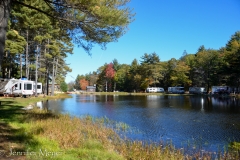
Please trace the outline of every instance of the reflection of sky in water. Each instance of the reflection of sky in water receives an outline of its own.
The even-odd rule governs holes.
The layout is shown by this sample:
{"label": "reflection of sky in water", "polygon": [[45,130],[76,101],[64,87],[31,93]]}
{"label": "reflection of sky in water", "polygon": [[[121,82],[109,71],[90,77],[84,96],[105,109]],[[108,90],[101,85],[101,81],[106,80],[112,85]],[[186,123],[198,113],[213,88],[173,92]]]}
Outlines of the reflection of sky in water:
{"label": "reflection of sky in water", "polygon": [[239,100],[232,98],[224,98],[226,99],[195,96],[158,96],[154,95],[148,96],[115,96],[83,95],[73,95],[73,98],[69,99],[48,101],[49,102],[44,102],[43,107],[47,107],[57,113],[68,113],[75,116],[91,115],[95,117],[106,117],[112,120],[126,123],[137,130],[139,132],[128,133],[127,136],[132,139],[149,140],[157,142],[162,140],[167,141],[171,141],[177,147],[185,146],[190,143],[198,145],[208,149],[215,150],[220,146],[224,145],[234,139],[236,140],[240,140],[240,117]]}

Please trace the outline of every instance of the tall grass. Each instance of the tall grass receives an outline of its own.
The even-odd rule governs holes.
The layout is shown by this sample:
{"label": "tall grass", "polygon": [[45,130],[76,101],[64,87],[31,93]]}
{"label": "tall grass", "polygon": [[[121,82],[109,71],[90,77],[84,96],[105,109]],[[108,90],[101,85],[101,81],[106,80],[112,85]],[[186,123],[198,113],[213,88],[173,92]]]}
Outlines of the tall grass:
{"label": "tall grass", "polygon": [[[29,124],[29,134],[34,135],[40,139],[46,138],[50,143],[55,142],[57,143],[58,148],[48,148],[48,150],[54,150],[57,152],[64,151],[64,154],[59,157],[54,157],[52,158],[63,159],[71,155],[71,159],[123,159],[123,157],[114,150],[115,148],[113,141],[119,141],[118,135],[112,130],[105,127],[100,122],[93,122],[89,116],[82,119],[65,115],[53,116],[49,118],[48,112],[44,111],[36,110],[29,111],[26,119]],[[30,144],[29,142],[28,147],[37,150],[44,148],[49,147],[48,143],[36,147],[36,143]],[[30,160],[35,157],[29,156]]]}
{"label": "tall grass", "polygon": [[[156,160],[161,159],[165,160],[190,159],[228,159],[238,159],[239,155],[233,152],[218,153],[202,152],[203,151],[198,152],[193,155],[184,155],[184,149],[176,149],[172,144],[154,143],[145,143],[141,141],[134,141],[124,140],[120,138],[113,129],[105,127],[106,123],[111,123],[111,120],[97,119],[97,120],[90,116],[82,118],[71,117],[70,115],[51,116],[49,119],[49,112],[37,110],[33,110],[28,112],[27,120],[29,124],[29,134],[37,136],[40,142],[42,138],[47,140],[48,143],[38,146],[37,150],[44,148],[57,152],[64,152],[64,154],[59,157],[51,157],[57,159],[62,159],[67,158],[64,156],[71,156],[72,159],[135,159],[139,160],[143,159]],[[117,123],[116,125],[123,129],[126,129],[124,123]],[[35,143],[29,143],[27,147],[36,149]],[[29,158],[32,159],[31,155]]]}

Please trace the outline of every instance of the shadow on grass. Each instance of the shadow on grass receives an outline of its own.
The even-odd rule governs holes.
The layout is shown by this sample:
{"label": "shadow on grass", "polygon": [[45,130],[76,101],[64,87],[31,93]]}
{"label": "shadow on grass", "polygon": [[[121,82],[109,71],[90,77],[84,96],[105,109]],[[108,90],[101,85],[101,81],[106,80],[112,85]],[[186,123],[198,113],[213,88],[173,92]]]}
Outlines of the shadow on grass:
{"label": "shadow on grass", "polygon": [[16,116],[23,113],[20,108],[22,108],[16,105],[14,105],[14,101],[2,101],[1,99],[0,114],[0,118],[1,122],[2,120],[6,122],[14,122],[12,121],[16,120]]}
{"label": "shadow on grass", "polygon": [[[42,120],[40,119],[56,118],[56,116],[48,112],[37,112],[29,110],[22,110],[23,106],[20,105],[13,100],[15,99],[8,99],[6,100],[1,100],[0,111],[0,159],[14,159],[20,160],[25,159],[24,152],[26,152],[27,151],[26,144],[31,144],[31,146],[35,146],[40,145],[38,141],[34,139],[33,134],[29,133],[25,127],[23,126],[26,124],[31,121]],[[19,154],[15,156],[11,155],[11,151],[18,152]]]}

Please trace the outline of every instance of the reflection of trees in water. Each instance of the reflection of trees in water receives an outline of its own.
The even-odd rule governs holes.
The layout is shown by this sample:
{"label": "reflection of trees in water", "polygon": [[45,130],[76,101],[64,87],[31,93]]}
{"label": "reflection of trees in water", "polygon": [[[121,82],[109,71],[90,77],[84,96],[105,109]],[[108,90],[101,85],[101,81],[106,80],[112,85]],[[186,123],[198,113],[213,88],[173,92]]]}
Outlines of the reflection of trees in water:
{"label": "reflection of trees in water", "polygon": [[207,111],[208,110],[212,110],[212,102],[210,97],[207,97],[206,100],[207,105],[206,106]]}
{"label": "reflection of trees in water", "polygon": [[205,111],[221,111],[234,112],[238,113],[240,112],[239,103],[240,105],[239,99],[237,99],[233,97],[217,97],[199,96],[190,96],[189,99],[191,108],[194,109]]}
{"label": "reflection of trees in water", "polygon": [[46,101],[42,101],[43,103],[43,109],[48,110],[49,110],[49,101],[47,99]]}
{"label": "reflection of trees in water", "polygon": [[209,97],[203,96],[190,96],[189,101],[190,101],[190,105],[192,108],[193,109],[204,111],[211,111],[212,109],[211,101],[207,98]]}
{"label": "reflection of trees in water", "polygon": [[[91,94],[90,95],[86,95],[82,94],[84,95],[78,96],[78,98],[76,98],[76,101],[78,101],[82,103],[86,103],[90,101],[97,101],[96,96]],[[63,99],[62,101],[64,101]]]}
{"label": "reflection of trees in water", "polygon": [[237,99],[234,97],[213,97],[211,98],[212,102],[212,105],[214,109],[221,111],[227,111],[239,113],[240,112],[239,103],[239,99]]}
{"label": "reflection of trees in water", "polygon": [[58,100],[54,99],[56,100],[50,100],[40,101],[35,104],[35,106],[42,110],[50,111],[53,112],[57,113],[61,113],[62,107],[62,103],[63,105],[64,100]]}
{"label": "reflection of trees in water", "polygon": [[182,108],[182,107],[186,109],[190,109],[188,103],[190,102],[186,99],[187,97],[180,95],[172,95],[174,96],[169,96],[167,97],[168,103],[168,107],[171,107]]}

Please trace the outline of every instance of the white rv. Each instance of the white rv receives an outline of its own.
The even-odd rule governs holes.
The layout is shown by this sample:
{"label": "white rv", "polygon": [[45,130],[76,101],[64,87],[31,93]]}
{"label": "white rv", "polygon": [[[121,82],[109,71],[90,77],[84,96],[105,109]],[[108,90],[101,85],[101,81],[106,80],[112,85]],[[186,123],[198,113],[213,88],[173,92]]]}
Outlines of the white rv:
{"label": "white rv", "polygon": [[181,94],[185,93],[184,87],[168,87],[168,93],[177,94]]}
{"label": "white rv", "polygon": [[190,87],[189,89],[189,93],[192,94],[202,94],[206,93],[206,91],[204,87]]}
{"label": "white rv", "polygon": [[219,94],[229,94],[233,91],[231,87],[227,86],[212,86],[212,89],[211,93],[216,95]]}
{"label": "white rv", "polygon": [[[33,81],[30,81],[25,78],[19,79],[13,79],[15,78],[10,79],[6,79],[0,78],[0,94],[4,95],[5,96],[24,96],[24,97],[33,95]],[[40,87],[37,88],[42,88],[41,82],[40,85],[39,83]],[[40,93],[40,89],[39,89],[38,93]]]}
{"label": "white rv", "polygon": [[164,91],[164,89],[159,87],[148,87],[146,90],[146,92],[151,93],[163,93]]}
{"label": "white rv", "polygon": [[33,81],[23,80],[17,80],[19,81],[15,82],[11,88],[12,92],[12,95],[17,96],[22,96],[24,97],[33,95]]}
{"label": "white rv", "polygon": [[[38,82],[37,85],[37,94],[42,94],[42,83]],[[35,81],[33,81],[33,94],[35,94]]]}
{"label": "white rv", "polygon": [[12,78],[14,79],[6,79],[0,78],[0,94],[2,95],[6,95],[4,96],[12,94],[12,89],[11,88],[13,85],[14,84],[19,80],[17,79]]}

